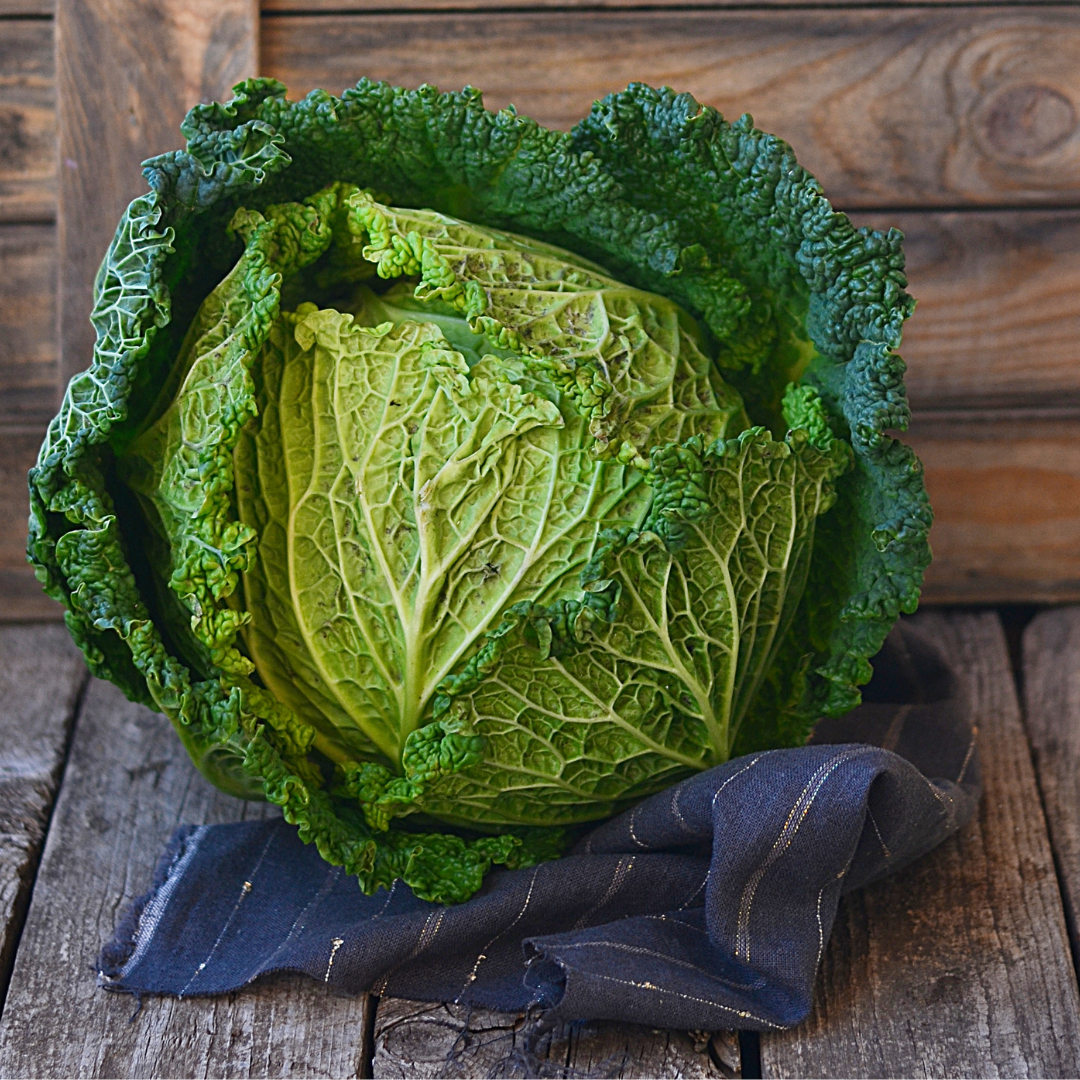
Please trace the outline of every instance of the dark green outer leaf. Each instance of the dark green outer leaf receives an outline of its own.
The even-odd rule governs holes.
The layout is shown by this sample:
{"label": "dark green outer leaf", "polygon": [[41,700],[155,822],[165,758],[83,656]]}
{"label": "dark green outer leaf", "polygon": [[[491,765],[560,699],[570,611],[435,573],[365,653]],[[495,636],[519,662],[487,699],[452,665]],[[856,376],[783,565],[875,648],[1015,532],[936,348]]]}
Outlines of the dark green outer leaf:
{"label": "dark green outer leaf", "polygon": [[[98,336],[92,368],[73,379],[31,475],[30,557],[48,593],[67,605],[69,626],[95,673],[113,680],[136,700],[153,701],[176,721],[186,740],[207,746],[235,737],[241,712],[214,682],[198,682],[164,645],[130,566],[110,492],[113,454],[142,419],[193,312],[239,253],[223,230],[234,209],[304,197],[334,179],[389,192],[397,204],[430,207],[559,243],[600,262],[626,281],[679,300],[724,338],[719,360],[735,373],[756,421],[779,427],[778,401],[788,375],[809,365],[809,379],[820,388],[834,429],[855,447],[856,469],[838,482],[838,506],[822,521],[803,604],[761,706],[743,726],[743,738],[799,740],[820,711],[840,712],[854,704],[873,656],[898,612],[913,610],[929,552],[926,540],[931,518],[916,457],[884,432],[907,424],[902,361],[892,353],[913,303],[904,291],[899,233],[858,230],[832,208],[783,142],[755,130],[748,116],[732,125],[688,96],[638,85],[606,99],[570,134],[553,133],[510,110],[488,114],[475,90],[442,95],[429,86],[412,92],[363,80],[339,99],[319,90],[293,104],[273,79],[241,83],[233,102],[195,107],[182,125],[189,148],[151,160],[144,171],[152,192],[130,204],[97,277],[93,320]],[[271,798],[288,803],[289,780],[263,773]],[[288,813],[318,815],[298,794]]]}

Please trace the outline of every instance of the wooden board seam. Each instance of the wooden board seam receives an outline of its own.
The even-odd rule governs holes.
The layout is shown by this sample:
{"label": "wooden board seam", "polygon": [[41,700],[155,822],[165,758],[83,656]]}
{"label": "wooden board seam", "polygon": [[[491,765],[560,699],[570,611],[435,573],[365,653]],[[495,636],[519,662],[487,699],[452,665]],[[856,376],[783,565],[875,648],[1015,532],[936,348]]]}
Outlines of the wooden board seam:
{"label": "wooden board seam", "polygon": [[[1051,845],[1052,860],[1056,882],[1061,895],[1071,960],[1079,983],[1080,981],[1080,933],[1074,911],[1068,901],[1065,872],[1058,851]],[[1042,773],[1033,759],[1036,782],[1040,805],[1044,818],[1049,818],[1050,813],[1043,787]]]}
{"label": "wooden board seam", "polygon": [[376,1023],[381,997],[368,993],[368,1007],[364,1017],[365,1025],[361,1044],[362,1058],[358,1072],[359,1080],[372,1080],[374,1073]]}
{"label": "wooden board seam", "polygon": [[[76,720],[82,707],[90,680],[89,672],[84,669],[69,717],[57,772],[56,787],[45,819],[41,840],[28,869],[32,880],[29,887],[25,891],[13,920],[14,955],[17,956],[28,914],[33,898],[37,875],[54,817],[57,800],[64,781],[72,746]],[[12,971],[0,969],[0,1022],[6,1006]]]}
{"label": "wooden board seam", "polygon": [[[1041,635],[1044,628],[1055,623],[1067,625],[1073,613],[1068,607],[1039,612],[1025,627],[1022,636],[1020,667],[1016,674],[1023,720],[1027,734],[1040,805],[1050,828],[1054,872],[1062,899],[1072,963],[1080,981],[1080,930],[1074,898],[1060,845],[1070,839],[1055,834],[1062,826],[1062,811],[1068,812],[1057,791],[1060,774],[1055,775],[1055,766],[1071,764],[1069,730],[1076,717],[1070,715],[1066,686],[1072,672],[1069,659],[1080,659],[1080,654],[1074,649],[1071,655],[1056,655],[1054,688],[1061,694],[1057,700],[1051,699],[1049,715],[1045,698],[1046,666],[1038,663],[1044,659],[1040,653],[1050,651]],[[1048,729],[1056,723],[1066,749],[1048,747]]]}

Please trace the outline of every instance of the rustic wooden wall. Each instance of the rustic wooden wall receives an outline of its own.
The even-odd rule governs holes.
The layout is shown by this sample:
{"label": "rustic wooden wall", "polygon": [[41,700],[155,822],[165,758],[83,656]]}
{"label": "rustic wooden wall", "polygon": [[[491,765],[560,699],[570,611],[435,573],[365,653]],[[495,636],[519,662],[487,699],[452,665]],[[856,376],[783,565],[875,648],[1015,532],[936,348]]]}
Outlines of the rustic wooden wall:
{"label": "rustic wooden wall", "polygon": [[92,278],[127,202],[144,191],[140,162],[179,145],[178,125],[191,104],[228,96],[229,86],[258,70],[258,0],[55,0],[0,0],[0,319],[0,621],[57,619],[63,611],[42,593],[24,558],[27,506],[26,475],[69,377],[88,365],[94,339],[89,321]]}
{"label": "rustic wooden wall", "polygon": [[[731,117],[748,110],[760,125],[789,139],[835,201],[860,224],[898,225],[906,232],[911,289],[921,301],[904,341],[915,418],[909,438],[923,457],[937,517],[926,597],[936,603],[1080,600],[1080,124],[1080,9],[1074,4],[777,5],[617,0],[263,0],[261,21],[253,16],[253,0],[145,1],[134,24],[112,0],[59,0],[55,18],[48,0],[0,0],[0,361],[0,619],[55,618],[22,561],[25,474],[67,377],[89,361],[88,282],[124,203],[140,192],[139,159],[177,144],[182,109],[248,71],[257,66],[301,94],[318,85],[337,92],[363,74],[404,84],[481,85],[494,108],[510,103],[551,126],[568,127],[601,95],[636,78],[686,89]],[[118,58],[106,83],[79,59],[103,48]],[[65,206],[96,206],[94,214],[56,216],[57,189]],[[84,48],[63,48],[64,67],[54,74],[55,34]],[[57,80],[65,135],[57,148]],[[57,280],[65,300],[57,328]]]}
{"label": "rustic wooden wall", "polygon": [[45,598],[24,561],[26,522],[25,474],[35,457],[44,427],[58,405],[59,368],[55,328],[56,256],[56,135],[53,22],[41,4],[5,2],[0,7],[5,14],[0,21],[0,576],[0,614],[9,618],[57,618],[56,606]]}

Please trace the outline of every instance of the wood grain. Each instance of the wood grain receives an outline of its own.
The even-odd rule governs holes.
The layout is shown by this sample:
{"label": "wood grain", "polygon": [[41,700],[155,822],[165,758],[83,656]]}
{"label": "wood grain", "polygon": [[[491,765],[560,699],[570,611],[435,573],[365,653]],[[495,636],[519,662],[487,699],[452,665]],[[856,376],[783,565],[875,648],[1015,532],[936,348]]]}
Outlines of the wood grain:
{"label": "wood grain", "polygon": [[55,218],[56,195],[56,118],[52,22],[43,20],[13,19],[0,23],[0,221],[51,221]]}
{"label": "wood grain", "polygon": [[187,108],[201,101],[228,98],[231,85],[255,72],[258,52],[257,0],[58,0],[56,13],[57,85],[61,171],[59,184],[60,352],[64,380],[89,365],[94,339],[89,319],[93,279],[127,203],[146,190],[139,166],[145,158],[183,145],[178,128]]}
{"label": "wood grain", "polygon": [[45,18],[51,17],[54,12],[54,5],[53,0],[0,0],[0,17],[20,17],[35,16]]}
{"label": "wood grain", "polygon": [[787,138],[836,203],[846,207],[962,206],[972,204],[1078,204],[1080,198],[1080,11],[1073,7],[915,8],[846,10],[724,11],[509,13],[304,16],[264,19],[261,68],[301,95],[318,86],[337,92],[363,75],[407,86],[428,82],[453,90],[469,83],[483,87],[492,109],[511,104],[549,126],[568,128],[587,112],[593,100],[636,79],[689,91],[732,118],[749,110],[761,127]]}
{"label": "wood grain", "polygon": [[1010,419],[991,413],[981,420],[961,413],[936,419],[918,418],[905,438],[923,460],[927,488],[936,517],[930,537],[934,560],[927,574],[924,597],[930,603],[1061,602],[1080,599],[1080,419],[1053,420],[1016,412]]}
{"label": "wood grain", "polygon": [[921,616],[919,622],[953,654],[975,703],[985,790],[977,820],[910,869],[850,897],[843,904],[823,964],[814,1012],[808,1022],[789,1032],[762,1037],[762,1074],[767,1077],[836,1076],[918,1077],[957,1076],[1076,1076],[1080,1067],[1080,1005],[1051,852],[1011,673],[1004,635],[996,613]]}
{"label": "wood grain", "polygon": [[80,690],[88,677],[82,659],[63,626],[0,626],[0,998],[6,990],[45,834],[63,768],[69,734]]}
{"label": "wood grain", "polygon": [[0,314],[0,425],[46,426],[59,405],[58,364],[55,332],[56,254],[54,225],[0,225],[0,265],[2,272]]}
{"label": "wood grain", "polygon": [[1080,212],[1027,210],[948,213],[853,213],[854,223],[884,229],[895,226],[904,232],[910,290],[919,302],[905,328],[902,353],[909,366],[908,389],[914,410],[1080,406]]}
{"label": "wood grain", "polygon": [[41,1077],[358,1076],[365,1063],[366,998],[332,998],[322,984],[299,978],[275,979],[218,999],[146,999],[136,1018],[132,998],[96,989],[94,974],[95,957],[126,906],[149,885],[154,864],[173,829],[182,822],[216,822],[265,817],[278,811],[266,804],[241,802],[217,791],[198,775],[165,718],[128,702],[109,684],[93,681],[79,716],[62,790],[54,814],[0,1026],[0,1075]]}
{"label": "wood grain", "polygon": [[427,1080],[455,1078],[534,1075],[580,1077],[714,1078],[740,1076],[737,1040],[732,1036],[718,1036],[711,1055],[708,1035],[693,1036],[685,1032],[661,1032],[633,1025],[595,1023],[560,1029],[536,1044],[534,1058],[526,1054],[520,1034],[524,1016],[448,1004],[435,1004],[388,998],[380,1000],[376,1012],[372,1076],[389,1080]]}
{"label": "wood grain", "polygon": [[1041,612],[1026,628],[1023,639],[1023,663],[1025,715],[1035,766],[1059,875],[1075,957],[1080,955],[1080,764],[1080,607]]}

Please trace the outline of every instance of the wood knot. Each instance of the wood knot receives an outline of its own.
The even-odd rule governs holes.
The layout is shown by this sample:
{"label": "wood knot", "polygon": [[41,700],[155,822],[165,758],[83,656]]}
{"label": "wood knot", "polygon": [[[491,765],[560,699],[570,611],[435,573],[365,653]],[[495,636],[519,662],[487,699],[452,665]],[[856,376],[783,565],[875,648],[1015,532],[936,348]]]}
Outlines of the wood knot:
{"label": "wood knot", "polygon": [[1019,84],[1003,89],[990,101],[983,113],[987,142],[1002,155],[1014,158],[1027,159],[1039,157],[1056,148],[1072,134],[1076,127],[1077,117],[1072,101],[1056,89],[1038,84]]}

